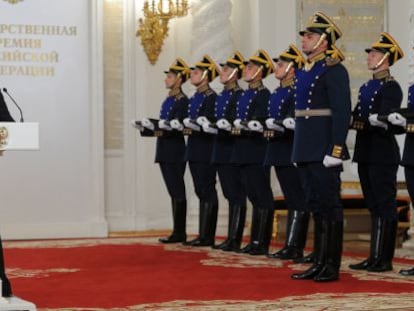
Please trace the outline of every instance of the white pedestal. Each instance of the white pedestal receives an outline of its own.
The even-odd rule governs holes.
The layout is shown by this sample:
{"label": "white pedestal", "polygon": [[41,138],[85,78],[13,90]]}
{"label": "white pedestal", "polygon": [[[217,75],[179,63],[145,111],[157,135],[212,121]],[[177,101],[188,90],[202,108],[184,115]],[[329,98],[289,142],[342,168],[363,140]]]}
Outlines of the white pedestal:
{"label": "white pedestal", "polygon": [[15,296],[8,298],[3,298],[0,302],[0,311],[20,311],[24,310],[31,311],[37,311],[36,306],[32,303],[21,299]]}

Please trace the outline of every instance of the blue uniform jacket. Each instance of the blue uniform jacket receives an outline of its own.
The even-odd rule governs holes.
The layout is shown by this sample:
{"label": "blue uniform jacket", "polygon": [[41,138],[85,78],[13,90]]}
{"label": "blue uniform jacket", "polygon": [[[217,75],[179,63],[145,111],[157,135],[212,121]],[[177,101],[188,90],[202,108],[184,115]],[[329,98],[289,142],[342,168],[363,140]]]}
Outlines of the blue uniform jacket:
{"label": "blue uniform jacket", "polygon": [[367,125],[361,130],[357,131],[353,161],[358,163],[379,164],[400,164],[400,154],[399,147],[395,138],[395,127],[388,123],[388,130],[378,127],[370,126],[368,119],[370,114],[387,115],[394,110],[400,107],[403,95],[399,84],[390,76],[388,71],[380,73],[377,73],[375,77],[363,85],[360,89],[358,103],[353,112],[353,120],[362,120]]}
{"label": "blue uniform jacket", "polygon": [[[271,166],[288,166],[292,164],[291,159],[292,154],[294,131],[286,129],[284,133],[268,141],[264,164]],[[277,88],[271,95],[268,108],[269,114],[269,118],[273,118],[276,120],[282,120],[288,117],[294,117],[295,103],[294,97],[293,80],[287,86]]]}
{"label": "blue uniform jacket", "polygon": [[295,105],[297,110],[316,109],[331,109],[331,116],[322,116],[296,117],[296,124],[294,136],[294,142],[292,154],[292,162],[302,163],[309,162],[322,162],[325,156],[328,155],[344,159],[349,158],[346,141],[351,114],[351,106],[349,82],[349,77],[346,68],[340,63],[323,59],[316,62],[310,70],[303,69],[296,71],[295,91],[296,101]]}
{"label": "blue uniform jacket", "polygon": [[[156,149],[155,162],[172,163],[178,163],[185,162],[185,141],[182,132],[174,130],[172,131],[163,131],[163,136],[157,138]],[[183,120],[187,113],[188,103],[188,97],[180,90],[172,91],[163,103],[161,107],[160,119],[170,120],[175,119]]]}
{"label": "blue uniform jacket", "polygon": [[[242,93],[237,104],[236,114],[236,118],[240,118],[244,121],[255,120],[263,121],[267,119],[268,113],[267,107],[269,101],[270,93],[268,89],[264,87],[261,81],[249,86],[249,89]],[[266,140],[260,135],[243,136],[245,135],[236,137],[232,151],[231,162],[235,164],[263,164],[263,162],[266,150]]]}
{"label": "blue uniform jacket", "polygon": [[[402,163],[405,166],[414,166],[414,119],[407,119],[407,124],[406,128],[407,134],[405,139],[403,156]],[[414,113],[414,84],[409,87],[408,96],[408,109],[412,112]]]}
{"label": "blue uniform jacket", "polygon": [[[224,89],[222,93],[217,97],[215,107],[215,118],[211,121],[216,121],[222,118],[224,118],[231,123],[235,120],[236,112],[237,102],[243,90],[235,83],[235,84],[228,87]],[[215,135],[215,143],[213,149],[212,162],[218,164],[226,164],[230,163],[234,141],[235,141],[235,137],[230,135]]]}
{"label": "blue uniform jacket", "polygon": [[[186,156],[186,160],[190,162],[202,162],[211,163],[212,152],[214,141],[214,136],[206,133],[193,131],[193,134],[188,137]],[[197,90],[195,94],[191,97],[187,115],[192,119],[196,119],[197,117],[204,116],[209,120],[214,120],[214,108],[217,95],[208,85],[201,89]]]}

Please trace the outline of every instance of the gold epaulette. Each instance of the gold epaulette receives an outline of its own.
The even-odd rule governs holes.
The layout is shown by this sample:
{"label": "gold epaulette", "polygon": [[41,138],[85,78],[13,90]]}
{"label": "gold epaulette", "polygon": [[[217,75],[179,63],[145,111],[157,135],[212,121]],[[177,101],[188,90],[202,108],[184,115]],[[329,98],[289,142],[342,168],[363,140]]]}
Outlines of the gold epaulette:
{"label": "gold epaulette", "polygon": [[336,65],[341,62],[341,60],[337,58],[327,57],[325,60],[327,66],[332,66]]}
{"label": "gold epaulette", "polygon": [[263,90],[267,88],[263,85],[260,85],[257,89],[258,91],[262,91]]}
{"label": "gold epaulette", "polygon": [[236,85],[233,90],[233,92],[235,92],[242,91],[242,88],[238,85]]}

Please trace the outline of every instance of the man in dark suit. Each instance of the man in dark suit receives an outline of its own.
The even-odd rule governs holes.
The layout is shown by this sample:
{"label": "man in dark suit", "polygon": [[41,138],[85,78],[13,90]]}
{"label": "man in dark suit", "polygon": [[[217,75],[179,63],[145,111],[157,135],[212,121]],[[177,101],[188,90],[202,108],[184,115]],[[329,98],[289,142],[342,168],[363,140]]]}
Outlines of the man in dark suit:
{"label": "man in dark suit", "polygon": [[187,209],[186,194],[184,179],[185,168],[186,164],[185,159],[185,143],[181,123],[186,115],[188,104],[188,98],[182,91],[181,86],[189,78],[190,70],[186,63],[181,58],[177,58],[175,61],[165,73],[165,85],[169,92],[168,96],[161,105],[159,120],[158,122],[144,118],[141,122],[140,129],[150,136],[157,136],[157,142],[155,160],[159,164],[164,181],[171,199],[173,220],[173,231],[171,235],[165,238],[158,239],[162,243],[177,243],[186,241],[186,213]]}
{"label": "man in dark suit", "polygon": [[267,129],[264,134],[268,141],[264,165],[271,167],[274,166],[288,211],[285,246],[280,250],[273,254],[267,256],[271,258],[288,259],[297,259],[303,257],[303,250],[305,246],[309,219],[309,213],[306,209],[304,193],[298,171],[291,161],[293,142],[294,128],[290,128],[289,118],[294,117],[295,104],[294,93],[294,78],[296,69],[301,69],[305,61],[300,51],[294,45],[290,45],[288,49],[280,54],[278,58],[273,59],[276,63],[274,71],[276,78],[280,81],[280,85],[271,95],[268,108],[268,118],[266,122]]}
{"label": "man in dark suit", "polygon": [[270,95],[269,91],[263,84],[262,80],[270,74],[273,70],[273,63],[271,59],[264,50],[258,50],[249,60],[246,64],[244,72],[244,79],[249,85],[248,89],[242,93],[237,104],[237,114],[234,123],[235,128],[241,135],[236,138],[233,148],[231,161],[240,167],[243,182],[247,195],[253,206],[252,226],[249,244],[239,251],[253,255],[263,255],[267,254],[271,238],[274,211],[272,191],[270,185],[270,168],[263,166],[263,163],[266,150],[266,141],[263,136],[263,124],[266,119],[268,114],[267,107]]}
{"label": "man in dark suit", "polygon": [[[412,202],[414,202],[414,116],[414,85],[410,85],[408,92],[408,110],[409,116],[403,116],[399,113],[395,112],[390,114],[388,117],[388,121],[395,126],[399,126],[405,129],[406,135],[404,146],[404,150],[402,160],[402,164],[404,168],[405,175],[407,188]],[[414,268],[405,270],[401,270],[399,273],[406,276],[414,276]]]}
{"label": "man in dark suit", "polygon": [[186,156],[190,169],[196,194],[199,199],[199,234],[197,238],[185,243],[185,245],[196,246],[213,246],[215,237],[218,209],[218,198],[215,186],[216,184],[216,168],[211,162],[212,153],[214,142],[214,137],[208,133],[203,132],[203,124],[207,124],[214,119],[214,109],[217,95],[210,87],[209,83],[213,81],[219,73],[215,62],[206,54],[201,61],[197,62],[191,71],[191,84],[198,88],[190,100],[187,116],[184,120],[185,131],[189,135],[187,145]]}
{"label": "man in dark suit", "polygon": [[372,44],[371,48],[365,49],[368,54],[367,61],[368,69],[373,71],[373,78],[360,87],[358,103],[353,112],[353,119],[352,128],[357,129],[354,158],[354,162],[358,163],[358,171],[365,202],[371,214],[371,245],[369,257],[360,263],[349,265],[351,269],[375,272],[389,271],[393,269],[392,264],[394,253],[398,218],[396,204],[396,182],[398,166],[400,162],[400,156],[399,147],[394,136],[399,128],[385,121],[378,120],[378,116],[385,115],[400,107],[403,95],[399,85],[390,74],[389,68],[398,60],[403,57],[403,53],[397,42],[388,33],[382,32],[378,41]]}
{"label": "man in dark suit", "polygon": [[333,281],[338,279],[341,260],[343,232],[343,211],[340,194],[342,162],[349,157],[345,143],[349,127],[351,110],[349,79],[347,71],[339,60],[328,56],[328,52],[342,33],[329,17],[322,13],[317,12],[305,30],[301,31],[302,41],[302,51],[308,58],[303,70],[296,72],[296,100],[294,144],[292,154],[292,161],[297,163],[305,193],[306,207],[312,214],[316,229],[315,236],[315,258],[312,266],[302,273],[292,274],[292,279],[312,279],[317,282]]}
{"label": "man in dark suit", "polygon": [[238,81],[242,76],[244,68],[244,58],[239,52],[235,52],[232,56],[228,58],[224,64],[220,64],[222,68],[220,75],[220,81],[224,86],[223,91],[217,96],[214,113],[214,120],[210,120],[216,122],[216,129],[212,128],[209,124],[204,123],[204,131],[209,132],[216,135],[215,140],[212,157],[212,162],[216,165],[219,178],[224,197],[228,200],[229,207],[228,232],[226,240],[222,243],[213,247],[225,251],[236,251],[240,249],[245,221],[246,209],[246,196],[242,182],[240,168],[231,162],[231,158],[232,150],[235,138],[231,134],[231,124],[235,118],[237,102],[243,90],[238,86]]}
{"label": "man in dark suit", "polygon": [[14,122],[14,120],[10,114],[10,113],[5,102],[2,92],[0,90],[0,118],[1,122]]}
{"label": "man in dark suit", "polygon": [[[8,297],[12,296],[12,291],[10,282],[6,275],[5,268],[2,241],[0,237],[0,278],[2,282],[2,296],[4,297]],[[0,90],[0,122],[14,122],[14,120],[11,116],[4,100],[3,94],[2,94]]]}

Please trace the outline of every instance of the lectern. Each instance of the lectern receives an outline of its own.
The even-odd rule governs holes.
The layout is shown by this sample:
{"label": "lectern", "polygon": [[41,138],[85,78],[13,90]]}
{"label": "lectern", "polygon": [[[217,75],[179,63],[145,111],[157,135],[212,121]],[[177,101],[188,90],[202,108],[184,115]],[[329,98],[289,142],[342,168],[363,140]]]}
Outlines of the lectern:
{"label": "lectern", "polygon": [[[0,122],[0,154],[8,150],[39,150],[39,123],[24,123],[4,122]],[[0,297],[0,311],[5,310],[9,311],[18,310],[24,310],[35,311],[36,307],[33,303],[23,300],[15,296],[10,297]],[[0,288],[0,295],[1,293],[1,286]]]}

